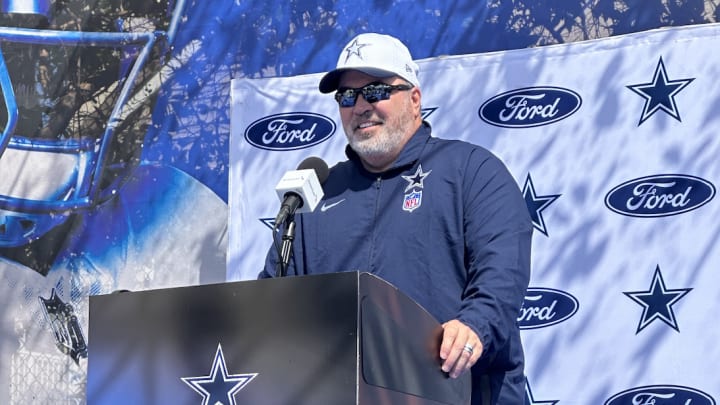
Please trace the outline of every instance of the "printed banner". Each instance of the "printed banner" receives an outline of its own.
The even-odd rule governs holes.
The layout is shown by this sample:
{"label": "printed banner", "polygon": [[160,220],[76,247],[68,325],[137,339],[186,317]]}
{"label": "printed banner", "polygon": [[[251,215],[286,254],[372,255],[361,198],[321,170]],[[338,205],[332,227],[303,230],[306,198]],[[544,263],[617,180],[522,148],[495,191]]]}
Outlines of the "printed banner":
{"label": "printed banner", "polygon": [[[489,148],[505,162],[522,190],[534,225],[531,283],[519,318],[526,352],[527,404],[715,404],[720,398],[720,375],[709,371],[720,357],[720,329],[713,326],[712,309],[720,297],[717,266],[720,262],[717,187],[720,181],[720,139],[716,134],[720,105],[720,59],[712,56],[720,38],[720,24],[653,31],[580,43],[486,54],[434,58],[419,61],[424,115],[437,137],[463,139]],[[230,280],[255,279],[272,244],[271,225],[280,204],[274,190],[277,180],[308,156],[319,156],[331,165],[344,159],[345,139],[333,96],[318,93],[319,74],[287,78],[239,79],[232,81],[228,272]]]}
{"label": "printed banner", "polygon": [[[212,144],[200,142],[197,127],[179,125],[191,118],[195,126],[205,123],[195,109],[200,97],[187,95],[187,64],[201,53],[197,40],[178,39],[177,29],[187,12],[185,0],[157,1],[132,0],[120,2],[58,1],[3,1],[0,9],[0,276],[0,404],[82,404],[86,402],[88,348],[93,344],[88,332],[89,296],[124,290],[141,290],[225,281],[228,206],[210,182],[202,183],[204,167],[194,162],[197,141],[209,153]],[[197,170],[186,170],[183,155]],[[166,113],[160,120],[154,111]]]}

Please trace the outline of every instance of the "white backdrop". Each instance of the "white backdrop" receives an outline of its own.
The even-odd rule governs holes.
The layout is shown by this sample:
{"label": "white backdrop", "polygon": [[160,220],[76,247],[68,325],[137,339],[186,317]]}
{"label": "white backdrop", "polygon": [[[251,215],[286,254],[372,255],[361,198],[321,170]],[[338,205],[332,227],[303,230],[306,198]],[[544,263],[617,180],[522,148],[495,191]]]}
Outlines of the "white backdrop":
{"label": "white backdrop", "polygon": [[[720,208],[714,192],[720,181],[720,83],[720,57],[717,52],[720,25],[668,29],[571,44],[495,53],[419,60],[423,107],[436,137],[463,139],[487,147],[505,162],[523,190],[535,224],[531,283],[520,319],[527,362],[529,404],[715,404],[720,397],[720,373],[713,371],[720,360],[720,328],[715,324],[714,304],[720,302],[720,250],[718,246]],[[255,279],[273,239],[266,220],[276,215],[279,204],[273,188],[282,175],[308,156],[319,156],[330,164],[344,159],[345,140],[334,99],[317,91],[320,74],[285,78],[233,80],[230,160],[228,280]]]}

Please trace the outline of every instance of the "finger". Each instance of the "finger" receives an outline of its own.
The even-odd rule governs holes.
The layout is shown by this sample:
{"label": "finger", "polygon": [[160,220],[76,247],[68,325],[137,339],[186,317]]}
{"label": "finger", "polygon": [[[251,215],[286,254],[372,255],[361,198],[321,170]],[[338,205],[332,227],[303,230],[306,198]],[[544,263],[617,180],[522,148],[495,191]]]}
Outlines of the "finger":
{"label": "finger", "polygon": [[452,366],[456,361],[460,354],[462,346],[467,339],[465,335],[466,332],[462,324],[456,321],[452,321],[447,324],[443,336],[440,356],[444,361],[445,371],[449,371]]}
{"label": "finger", "polygon": [[[464,345],[460,355],[452,368],[449,373],[451,378],[456,378],[466,371],[471,368],[473,363],[474,365],[473,356],[475,356],[474,352],[464,348]],[[472,345],[468,343],[468,347],[472,347]]]}
{"label": "finger", "polygon": [[444,336],[442,345],[445,346],[445,352],[441,351],[440,356],[446,355],[442,367],[443,371],[448,372],[453,369],[453,368],[462,354],[463,347],[468,339],[468,328],[458,322],[458,323],[451,325],[447,328],[448,332],[445,338]]}
{"label": "finger", "polygon": [[440,357],[442,360],[446,360],[450,354],[453,345],[458,333],[458,325],[451,321],[443,324],[443,331],[440,350]]}

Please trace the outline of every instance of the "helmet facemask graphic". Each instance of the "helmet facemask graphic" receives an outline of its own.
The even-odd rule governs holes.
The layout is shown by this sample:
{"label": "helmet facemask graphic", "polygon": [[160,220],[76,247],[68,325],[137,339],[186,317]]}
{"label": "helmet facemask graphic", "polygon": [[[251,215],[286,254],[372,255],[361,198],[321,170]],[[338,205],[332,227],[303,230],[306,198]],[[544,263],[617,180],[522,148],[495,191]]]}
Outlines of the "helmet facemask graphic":
{"label": "helmet facemask graphic", "polygon": [[[0,8],[0,62],[0,252],[3,256],[16,259],[44,274],[51,259],[32,259],[32,255],[53,255],[60,247],[62,236],[56,241],[40,241],[62,225],[68,223],[76,212],[92,208],[113,197],[140,160],[145,133],[151,122],[152,107],[158,91],[150,83],[158,74],[169,48],[169,37],[164,30],[177,21],[169,5],[141,0],[119,3],[113,0],[108,4],[99,0],[93,7],[82,0],[56,2],[53,7],[41,1],[29,1],[35,8],[7,10],[7,5]],[[108,6],[107,10],[91,12],[94,7]],[[86,18],[76,18],[82,12]]]}

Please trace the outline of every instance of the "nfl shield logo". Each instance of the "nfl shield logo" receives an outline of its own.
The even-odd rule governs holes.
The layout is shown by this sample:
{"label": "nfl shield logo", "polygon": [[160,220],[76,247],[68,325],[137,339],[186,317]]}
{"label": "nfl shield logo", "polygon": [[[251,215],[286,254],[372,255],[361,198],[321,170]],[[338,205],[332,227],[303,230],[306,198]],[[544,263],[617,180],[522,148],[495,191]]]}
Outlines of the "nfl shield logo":
{"label": "nfl shield logo", "polygon": [[418,191],[414,191],[404,196],[403,206],[403,210],[410,212],[420,207],[422,200],[422,190]]}

